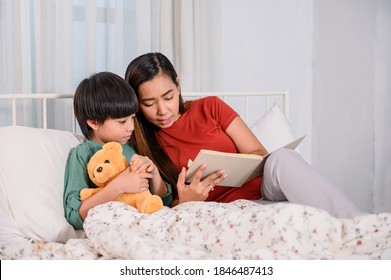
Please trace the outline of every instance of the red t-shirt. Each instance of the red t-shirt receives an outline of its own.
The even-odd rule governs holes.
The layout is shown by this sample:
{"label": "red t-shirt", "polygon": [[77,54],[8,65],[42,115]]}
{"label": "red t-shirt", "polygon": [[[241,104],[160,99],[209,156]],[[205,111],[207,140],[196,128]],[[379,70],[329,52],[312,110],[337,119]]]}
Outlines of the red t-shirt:
{"label": "red t-shirt", "polygon": [[[234,143],[231,139],[225,132],[227,128],[238,115],[235,111],[219,98],[215,96],[211,96],[192,101],[191,106],[171,127],[159,130],[157,137],[160,143],[170,158],[179,169],[186,167],[189,160],[193,160],[201,149],[206,149],[234,153],[238,152]],[[261,177],[256,177],[239,188],[233,187],[215,186],[213,191],[210,191],[207,201],[230,202],[239,199],[244,199],[255,200],[261,198]]]}

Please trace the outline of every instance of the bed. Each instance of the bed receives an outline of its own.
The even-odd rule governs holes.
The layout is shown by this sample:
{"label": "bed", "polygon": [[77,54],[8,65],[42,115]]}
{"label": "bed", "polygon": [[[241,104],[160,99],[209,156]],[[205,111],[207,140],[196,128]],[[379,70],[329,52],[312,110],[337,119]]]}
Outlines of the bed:
{"label": "bed", "polygon": [[[391,259],[391,213],[370,214],[352,219],[336,219],[323,210],[291,203],[260,204],[252,201],[240,200],[231,203],[197,202],[184,203],[173,208],[166,207],[150,215],[138,213],[134,208],[118,202],[111,202],[100,205],[90,210],[84,224],[84,230],[76,231],[65,221],[62,204],[64,167],[69,151],[83,140],[76,125],[71,108],[72,94],[0,94],[1,123],[0,138],[0,259],[138,259],[270,259]],[[238,111],[257,137],[261,139],[267,150],[271,151],[293,140],[295,136],[289,123],[289,91],[279,92],[225,93],[208,92],[184,93],[185,98],[196,98],[209,95],[218,95]],[[25,112],[23,116],[18,115],[21,111]],[[49,109],[53,104],[56,109]]]}

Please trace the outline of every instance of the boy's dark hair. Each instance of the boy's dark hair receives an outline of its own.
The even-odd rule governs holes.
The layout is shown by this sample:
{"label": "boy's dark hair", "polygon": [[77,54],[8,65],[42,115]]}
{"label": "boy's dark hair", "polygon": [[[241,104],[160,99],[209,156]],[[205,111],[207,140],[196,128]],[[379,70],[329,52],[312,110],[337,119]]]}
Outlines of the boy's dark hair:
{"label": "boy's dark hair", "polygon": [[83,134],[87,139],[91,139],[92,135],[92,130],[87,123],[87,120],[93,120],[101,124],[108,119],[114,119],[126,117],[138,112],[139,106],[136,94],[128,82],[118,75],[110,72],[99,72],[80,82],[75,92],[73,105],[76,118]]}

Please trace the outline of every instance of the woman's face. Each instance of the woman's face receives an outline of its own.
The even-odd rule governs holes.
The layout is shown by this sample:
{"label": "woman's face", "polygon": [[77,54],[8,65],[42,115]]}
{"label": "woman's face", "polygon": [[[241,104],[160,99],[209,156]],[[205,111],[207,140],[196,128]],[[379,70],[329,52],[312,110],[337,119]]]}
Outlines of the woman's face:
{"label": "woman's face", "polygon": [[178,86],[165,74],[160,74],[151,80],[143,83],[139,86],[138,93],[138,98],[141,110],[148,121],[161,128],[167,128],[172,126],[175,121],[179,119],[180,116],[179,111],[179,101],[180,91]]}

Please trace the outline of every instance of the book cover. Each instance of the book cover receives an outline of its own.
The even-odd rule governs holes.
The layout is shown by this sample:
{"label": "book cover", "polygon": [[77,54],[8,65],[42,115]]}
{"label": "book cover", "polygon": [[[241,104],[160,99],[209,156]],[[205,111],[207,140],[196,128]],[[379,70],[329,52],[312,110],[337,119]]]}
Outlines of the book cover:
{"label": "book cover", "polygon": [[[250,154],[230,153],[208,150],[200,150],[193,162],[191,162],[186,174],[186,182],[191,182],[197,170],[204,163],[208,164],[203,174],[203,178],[220,169],[224,169],[228,176],[219,185],[234,187],[240,187],[246,182],[258,176],[262,175],[265,159],[271,154],[269,153],[264,156]],[[305,135],[284,146],[286,148],[295,149],[305,137]]]}

